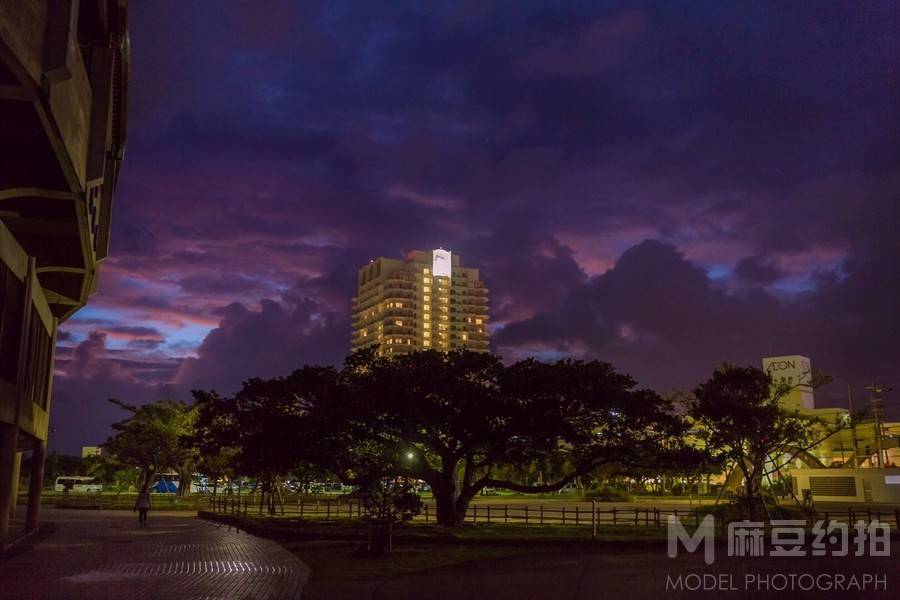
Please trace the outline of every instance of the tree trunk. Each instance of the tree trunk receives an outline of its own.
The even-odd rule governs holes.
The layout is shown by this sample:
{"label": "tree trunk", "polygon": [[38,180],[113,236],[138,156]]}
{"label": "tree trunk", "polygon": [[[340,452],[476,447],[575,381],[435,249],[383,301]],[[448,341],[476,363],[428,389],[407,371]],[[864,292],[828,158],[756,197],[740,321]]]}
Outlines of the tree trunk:
{"label": "tree trunk", "polygon": [[477,492],[469,486],[461,485],[457,467],[455,463],[452,468],[446,468],[441,472],[440,479],[431,484],[436,507],[437,521],[440,525],[451,527],[461,526],[465,519],[467,508]]}
{"label": "tree trunk", "polygon": [[437,522],[442,525],[454,527],[460,525],[464,519],[464,512],[461,516],[458,512],[457,501],[459,497],[459,483],[454,469],[448,473],[446,469],[441,475],[440,480],[433,483],[432,488],[433,496],[436,504]]}
{"label": "tree trunk", "polygon": [[191,473],[185,473],[180,475],[178,488],[176,494],[177,497],[184,497],[190,494],[190,489],[193,477]]}
{"label": "tree trunk", "polygon": [[147,490],[151,483],[155,473],[155,468],[146,465],[143,469],[141,485],[139,491]]}
{"label": "tree trunk", "polygon": [[743,469],[745,486],[744,494],[745,510],[748,518],[752,520],[758,520],[763,517],[764,508],[761,494],[762,478],[762,467],[757,463],[747,461],[751,463]]}

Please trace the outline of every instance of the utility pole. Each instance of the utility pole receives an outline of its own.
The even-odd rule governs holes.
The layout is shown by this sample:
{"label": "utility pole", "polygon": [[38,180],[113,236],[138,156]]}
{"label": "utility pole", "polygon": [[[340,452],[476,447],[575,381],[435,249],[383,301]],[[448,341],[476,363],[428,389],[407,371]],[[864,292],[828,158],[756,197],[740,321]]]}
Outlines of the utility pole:
{"label": "utility pole", "polygon": [[883,453],[883,446],[881,396],[882,393],[891,389],[890,387],[887,388],[873,384],[865,388],[870,394],[870,402],[872,407],[873,415],[875,422],[875,439],[877,448],[878,458],[877,462],[879,468],[883,468],[884,464]]}
{"label": "utility pole", "polygon": [[853,451],[853,459],[852,468],[859,468],[859,462],[858,451],[859,451],[856,426],[856,419],[853,410],[853,403],[852,384],[848,384],[848,401],[851,424],[851,436]]}

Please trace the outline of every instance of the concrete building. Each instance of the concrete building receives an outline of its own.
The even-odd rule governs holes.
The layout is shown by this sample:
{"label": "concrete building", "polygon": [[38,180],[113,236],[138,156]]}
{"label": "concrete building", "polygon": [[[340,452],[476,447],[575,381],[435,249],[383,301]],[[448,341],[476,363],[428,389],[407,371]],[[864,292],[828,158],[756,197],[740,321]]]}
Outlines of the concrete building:
{"label": "concrete building", "polygon": [[81,451],[81,458],[98,457],[103,455],[103,448],[99,446],[82,446]]}
{"label": "concrete building", "polygon": [[97,287],[98,264],[107,254],[113,194],[124,149],[128,67],[128,42],[125,0],[18,0],[0,3],[0,154],[0,541],[7,536],[10,513],[14,513],[23,453],[31,453],[26,530],[33,530],[37,525],[48,431],[54,351],[58,324],[74,314]]}
{"label": "concrete building", "polygon": [[814,391],[812,385],[813,374],[810,359],[806,357],[797,355],[790,355],[786,356],[768,357],[762,359],[762,369],[771,376],[775,384],[789,386],[790,391],[781,398],[780,403],[783,408],[790,410],[808,411],[814,409]]}
{"label": "concrete building", "polygon": [[[771,375],[776,383],[792,386],[789,393],[780,400],[782,408],[806,417],[818,419],[829,426],[842,425],[841,429],[810,450],[809,457],[818,461],[808,466],[825,466],[829,467],[852,466],[865,467],[897,465],[900,423],[887,423],[869,418],[850,427],[850,408],[816,408],[812,381],[811,359],[798,355],[762,358],[763,369]],[[865,398],[857,398],[857,409],[867,402]]]}
{"label": "concrete building", "polygon": [[883,422],[870,419],[852,425],[849,408],[816,408],[810,359],[804,356],[789,355],[763,358],[763,368],[777,384],[786,384],[792,388],[779,402],[784,409],[823,422],[823,436],[835,427],[842,427],[810,449],[797,454],[785,470],[792,476],[795,494],[799,496],[808,490],[816,501],[833,502],[900,503],[900,469],[894,468],[897,464],[900,424]]}
{"label": "concrete building", "polygon": [[816,502],[862,503],[869,504],[889,504],[895,507],[900,501],[900,468],[848,468],[833,467],[829,468],[795,469],[790,472],[794,483],[794,492],[800,497],[808,490]]}
{"label": "concrete building", "polygon": [[483,352],[489,351],[488,316],[488,290],[480,279],[478,269],[461,266],[459,257],[446,250],[437,249],[429,251],[411,251],[404,260],[381,257],[360,269],[358,275],[358,292],[353,304],[351,350],[356,350],[377,345],[380,353],[386,355],[432,349],[447,351],[461,349]]}

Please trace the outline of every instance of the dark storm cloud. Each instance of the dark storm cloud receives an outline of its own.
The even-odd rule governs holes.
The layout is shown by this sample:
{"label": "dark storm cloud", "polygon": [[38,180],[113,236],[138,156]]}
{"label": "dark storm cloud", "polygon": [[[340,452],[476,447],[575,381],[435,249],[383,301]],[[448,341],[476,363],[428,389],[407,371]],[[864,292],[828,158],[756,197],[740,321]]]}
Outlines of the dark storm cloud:
{"label": "dark storm cloud", "polygon": [[640,381],[658,388],[689,387],[706,376],[721,362],[759,365],[760,357],[796,353],[812,356],[815,366],[836,380],[818,393],[825,405],[846,406],[846,385],[853,384],[859,390],[873,380],[886,381],[895,379],[900,356],[896,341],[900,328],[888,305],[900,298],[898,278],[880,279],[878,274],[900,255],[898,244],[853,256],[846,264],[844,277],[821,278],[818,289],[792,297],[777,297],[759,288],[732,294],[716,284],[704,270],[686,260],[673,246],[649,240],[626,251],[611,270],[571,290],[560,308],[507,326],[494,339],[501,352],[550,351],[600,357],[637,376]]}
{"label": "dark storm cloud", "polygon": [[113,334],[117,334],[129,337],[149,337],[158,338],[162,336],[160,332],[154,328],[141,326],[136,326],[116,325],[118,326],[109,327],[106,331]]}
{"label": "dark storm cloud", "polygon": [[[177,380],[227,391],[246,376],[289,370],[305,362],[337,362],[348,349],[349,310],[357,269],[374,257],[443,245],[481,269],[491,293],[496,346],[509,357],[530,351],[602,355],[657,387],[689,386],[722,359],[756,363],[762,354],[798,351],[848,380],[893,376],[900,296],[896,281],[900,148],[900,81],[896,7],[891,3],[665,2],[393,3],[224,2],[134,3],[130,22],[133,53],[128,146],[113,219],[112,251],[102,268],[100,291],[84,312],[67,324],[58,405],[95,397],[110,381],[135,386],[134,397],[147,400]],[[146,327],[160,334],[126,338],[115,327]],[[93,362],[73,358],[90,350]]]}
{"label": "dark storm cloud", "polygon": [[781,273],[778,267],[771,262],[767,262],[756,256],[751,256],[740,259],[735,268],[735,276],[741,280],[753,283],[763,284],[767,284],[777,280]]}
{"label": "dark storm cloud", "polygon": [[263,300],[259,311],[249,310],[241,304],[233,304],[227,307],[220,325],[207,336],[197,351],[197,358],[186,358],[176,379],[179,384],[197,388],[215,388],[226,392],[235,389],[242,381],[251,377],[270,377],[285,374],[308,363],[332,364],[340,361],[346,353],[350,318],[343,316],[317,314],[315,302],[307,301],[291,306],[270,300]]}
{"label": "dark storm cloud", "polygon": [[160,398],[175,397],[176,391],[169,384],[177,369],[177,361],[163,358],[156,360],[134,360],[107,347],[107,334],[93,331],[86,339],[74,347],[58,347],[57,352],[56,375],[53,386],[52,415],[54,425],[50,440],[52,446],[64,451],[77,454],[81,445],[95,445],[105,440],[111,432],[109,424],[127,417],[125,413],[108,402],[108,398],[116,398],[131,404],[141,404]]}
{"label": "dark storm cloud", "polygon": [[575,259],[572,250],[550,235],[518,230],[511,224],[498,226],[493,235],[472,240],[469,244],[459,249],[463,261],[470,262],[474,259],[481,268],[480,276],[488,282],[491,295],[491,317],[501,323],[525,318],[537,311],[558,305],[568,290],[584,281],[585,275]]}

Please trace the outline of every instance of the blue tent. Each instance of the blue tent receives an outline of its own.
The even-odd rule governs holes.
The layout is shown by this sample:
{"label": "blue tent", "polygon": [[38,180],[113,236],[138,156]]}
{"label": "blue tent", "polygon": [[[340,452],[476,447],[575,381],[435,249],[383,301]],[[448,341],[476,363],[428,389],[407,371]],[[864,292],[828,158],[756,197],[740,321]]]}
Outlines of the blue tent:
{"label": "blue tent", "polygon": [[155,483],[152,488],[153,491],[159,493],[176,493],[178,488],[178,483],[172,480],[169,480],[164,478],[160,478]]}

